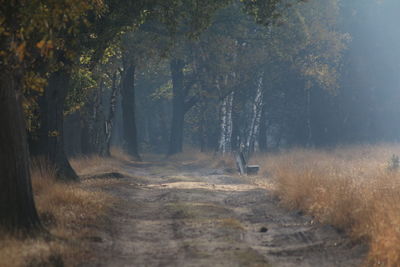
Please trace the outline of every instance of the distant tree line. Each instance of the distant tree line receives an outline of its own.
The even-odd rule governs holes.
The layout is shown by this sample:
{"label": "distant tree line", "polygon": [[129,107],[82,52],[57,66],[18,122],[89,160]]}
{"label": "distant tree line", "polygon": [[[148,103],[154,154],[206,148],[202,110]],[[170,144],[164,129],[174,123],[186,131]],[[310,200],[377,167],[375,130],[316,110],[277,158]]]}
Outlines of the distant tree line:
{"label": "distant tree line", "polygon": [[[347,143],[397,140],[400,135],[400,124],[395,102],[383,102],[378,82],[387,77],[375,67],[365,79],[362,69],[370,65],[360,44],[365,43],[363,37],[356,34],[363,23],[362,13],[376,7],[376,3],[365,4],[358,1],[343,4],[340,0],[206,0],[134,0],[130,1],[108,0],[17,0],[2,0],[0,8],[0,118],[2,128],[0,132],[0,225],[4,229],[33,231],[42,228],[33,200],[29,167],[29,158],[39,156],[47,158],[57,169],[57,177],[63,181],[80,181],[68,160],[69,156],[98,154],[105,157],[110,156],[111,145],[120,146],[139,161],[143,152],[163,153],[170,156],[182,152],[185,145],[220,154],[226,154],[240,149],[247,153],[274,151],[278,149],[296,146],[330,146]],[[379,124],[384,117],[393,123],[383,131]],[[389,96],[393,91],[382,89]]]}
{"label": "distant tree line", "polygon": [[[331,147],[339,145],[385,141],[398,141],[400,134],[400,119],[398,107],[400,76],[396,75],[398,57],[392,47],[395,43],[369,35],[367,29],[382,31],[382,27],[388,27],[387,33],[395,33],[396,24],[369,22],[365,19],[377,10],[383,14],[400,6],[393,1],[387,1],[386,6],[374,1],[345,3],[338,1],[321,0],[298,4],[281,12],[269,26],[257,24],[250,15],[241,12],[243,6],[237,2],[219,9],[209,27],[194,39],[180,38],[176,35],[172,41],[156,31],[156,22],[146,23],[136,32],[149,36],[149,40],[157,40],[159,54],[154,53],[146,57],[147,63],[140,66],[136,75],[138,145],[142,151],[172,154],[182,152],[182,144],[217,153],[228,153],[242,148],[249,153],[256,151],[265,152],[298,146],[313,147]],[[116,136],[115,143],[123,146],[124,141]],[[117,131],[123,129],[119,123]],[[166,49],[159,49],[163,44]]]}
{"label": "distant tree line", "polygon": [[[279,11],[272,23],[260,24],[248,13],[244,13],[245,5],[237,1],[218,9],[207,28],[193,37],[188,38],[185,20],[176,24],[174,35],[169,34],[163,23],[156,18],[149,19],[134,32],[124,35],[121,48],[125,49],[123,59],[133,58],[136,74],[131,84],[135,84],[136,103],[136,151],[163,153],[171,155],[182,152],[184,144],[208,151],[224,154],[243,149],[248,153],[273,150],[283,147],[316,145],[317,137],[314,106],[324,97],[334,101],[339,88],[342,57],[350,39],[349,35],[339,30],[340,10],[338,1],[328,0],[319,0],[297,5]],[[123,116],[125,96],[121,95],[121,105],[117,107],[114,144],[127,148],[129,141],[121,133],[126,132]],[[69,152],[80,154],[80,149]]]}
{"label": "distant tree line", "polygon": [[[184,79],[186,64],[184,53],[175,50],[183,40],[195,40],[211,24],[215,11],[237,2],[228,0],[209,1],[187,0],[137,0],[133,1],[93,0],[76,1],[72,0],[49,1],[37,0],[2,0],[0,7],[0,120],[2,128],[0,132],[1,182],[0,191],[0,226],[11,231],[22,230],[28,233],[42,228],[34,203],[30,178],[30,156],[43,156],[56,167],[58,179],[65,181],[79,181],[78,177],[69,163],[65,148],[74,147],[75,151],[83,154],[94,153],[104,156],[108,155],[118,112],[122,114],[123,136],[125,146],[131,155],[140,160],[137,135],[135,77],[150,63],[156,65],[155,55],[171,60],[173,86],[173,127],[179,130],[183,127],[181,112],[194,105],[193,101],[186,102],[189,88]],[[242,0],[243,10],[267,26],[287,5],[274,0],[246,1]],[[178,134],[169,136],[171,147],[170,153],[180,152],[183,137]],[[66,144],[66,137],[75,126],[79,131],[79,137],[72,135]],[[120,110],[116,106],[121,101]],[[185,108],[181,106],[183,99]]]}

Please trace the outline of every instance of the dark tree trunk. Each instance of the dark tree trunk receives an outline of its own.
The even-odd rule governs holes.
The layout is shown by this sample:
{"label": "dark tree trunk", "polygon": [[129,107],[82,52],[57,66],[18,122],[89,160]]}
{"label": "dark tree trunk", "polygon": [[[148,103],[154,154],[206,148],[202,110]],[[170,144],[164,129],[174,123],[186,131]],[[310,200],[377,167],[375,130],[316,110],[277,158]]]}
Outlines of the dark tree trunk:
{"label": "dark tree trunk", "polygon": [[65,151],[68,157],[71,156],[76,156],[82,154],[81,139],[82,133],[81,129],[82,129],[80,121],[80,115],[79,111],[75,112],[68,115],[64,118],[64,133]]}
{"label": "dark tree trunk", "polygon": [[167,120],[169,112],[169,103],[163,100],[161,103],[160,122],[160,129],[159,127],[160,133],[161,141],[160,143],[162,148],[162,152],[165,153],[167,152],[169,144],[169,135],[167,130],[169,125],[167,124],[168,120]]}
{"label": "dark tree trunk", "polygon": [[105,109],[106,109],[105,101],[104,96],[104,84],[102,80],[100,80],[98,90],[95,90],[94,93],[93,119],[90,134],[90,141],[94,149],[94,153],[95,153],[101,156],[108,156],[106,152],[107,152],[107,121]]}
{"label": "dark tree trunk", "polygon": [[87,118],[82,117],[81,120],[81,150],[83,155],[89,155],[95,152],[91,144],[90,135],[90,130],[88,124]]}
{"label": "dark tree trunk", "polygon": [[111,144],[119,147],[123,147],[124,140],[123,139],[123,129],[122,102],[122,98],[121,93],[119,93],[117,99],[115,117],[113,129]]}
{"label": "dark tree trunk", "polygon": [[121,89],[122,101],[123,128],[124,138],[127,145],[127,149],[128,153],[136,159],[141,160],[138,150],[137,131],[135,113],[135,90],[134,86],[135,78],[135,67],[133,63],[124,62],[124,69],[122,77],[122,85]]}
{"label": "dark tree trunk", "polygon": [[63,112],[65,99],[67,95],[70,77],[69,73],[63,70],[60,70],[51,74],[44,95],[39,99],[40,115],[40,121],[39,136],[37,142],[33,142],[31,148],[34,155],[44,156],[56,167],[58,179],[68,181],[77,181],[79,178],[71,166],[64,151],[64,139],[63,128],[64,116]]}
{"label": "dark tree trunk", "polygon": [[105,134],[106,134],[105,138],[106,138],[105,142],[106,144],[105,151],[103,151],[102,156],[109,156],[111,155],[110,151],[111,143],[112,132],[114,128],[114,121],[117,105],[118,94],[117,77],[117,73],[115,72],[112,77],[112,90],[111,94],[109,112],[107,121],[105,123]]}
{"label": "dark tree trunk", "polygon": [[26,132],[21,104],[21,92],[17,91],[20,86],[20,80],[11,73],[0,71],[0,123],[1,127],[0,134],[0,212],[0,226],[8,230],[15,231],[21,230],[28,231],[41,228],[41,226],[34,202],[30,177],[29,164],[29,154],[27,144]]}
{"label": "dark tree trunk", "polygon": [[91,93],[90,97],[84,107],[80,112],[81,116],[80,124],[81,122],[81,149],[83,155],[89,155],[98,153],[98,147],[95,142],[96,120],[96,115],[97,107],[96,107],[98,99],[98,92],[97,90]]}
{"label": "dark tree trunk", "polygon": [[170,141],[168,155],[176,154],[182,152],[183,140],[184,114],[185,116],[185,100],[184,81],[184,77],[183,70],[185,63],[181,60],[177,59],[173,59],[170,63],[171,74],[172,78],[173,86],[173,103],[172,120]]}
{"label": "dark tree trunk", "polygon": [[206,152],[206,136],[205,132],[206,128],[205,121],[206,105],[203,100],[202,102],[200,118],[199,131],[199,135],[200,151],[202,152]]}

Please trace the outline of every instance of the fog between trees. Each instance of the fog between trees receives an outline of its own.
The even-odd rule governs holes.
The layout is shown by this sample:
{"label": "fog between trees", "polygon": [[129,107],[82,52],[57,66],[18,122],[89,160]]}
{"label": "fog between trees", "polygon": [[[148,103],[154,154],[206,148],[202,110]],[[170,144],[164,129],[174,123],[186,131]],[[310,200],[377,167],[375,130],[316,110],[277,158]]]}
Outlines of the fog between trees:
{"label": "fog between trees", "polygon": [[243,150],[247,153],[275,151],[296,146],[327,147],[345,144],[396,141],[400,135],[398,110],[399,62],[398,4],[395,0],[379,1],[347,1],[333,0],[287,1],[268,0],[252,1],[78,1],[66,0],[55,3],[48,1],[4,1],[1,8],[1,75],[0,116],[3,127],[0,144],[2,185],[0,202],[1,224],[9,228],[41,228],[33,205],[28,167],[28,156],[45,156],[56,166],[60,180],[79,180],[68,161],[68,156],[96,154],[109,157],[111,146],[120,146],[139,161],[142,153],[159,153],[170,155],[182,152],[186,146],[222,154]]}
{"label": "fog between trees", "polygon": [[[150,19],[133,32],[126,33],[121,37],[112,57],[113,64],[133,64],[135,79],[130,83],[134,88],[138,151],[171,154],[181,152],[183,144],[206,151],[224,153],[237,150],[242,145],[246,151],[269,151],[296,146],[323,147],[357,143],[370,143],[382,141],[396,141],[399,134],[396,103],[398,80],[396,72],[397,60],[396,16],[389,14],[397,9],[394,1],[351,1],[309,1],[281,11],[280,16],[267,26],[254,22],[254,17],[243,13],[243,4],[233,3],[218,10],[211,19],[209,27],[200,33],[188,36],[184,21],[178,22],[172,35],[158,18]],[[123,137],[136,135],[124,133],[125,125],[123,108],[126,98],[120,92],[116,107],[113,143],[118,146],[129,147],[131,140]],[[101,81],[103,87],[102,102],[90,110],[91,116],[80,111],[70,114],[84,120],[88,117],[107,116],[112,88],[111,73]],[[73,128],[74,138],[69,140],[68,150],[71,155],[82,153],[81,143],[90,142],[95,140],[78,140],[82,134],[78,128]],[[99,78],[93,82],[93,90],[87,90],[87,94],[99,94]],[[74,77],[77,84],[86,84],[93,76]],[[122,88],[125,79],[115,70],[116,83]],[[103,127],[104,123],[100,119],[97,127]],[[110,70],[106,64],[98,68]],[[92,130],[96,128],[93,120]]]}

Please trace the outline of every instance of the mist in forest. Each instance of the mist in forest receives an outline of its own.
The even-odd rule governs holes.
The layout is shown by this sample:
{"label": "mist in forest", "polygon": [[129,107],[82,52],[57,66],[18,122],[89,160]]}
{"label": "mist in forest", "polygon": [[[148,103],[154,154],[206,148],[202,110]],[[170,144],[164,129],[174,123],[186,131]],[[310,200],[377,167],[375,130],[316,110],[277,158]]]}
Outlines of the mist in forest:
{"label": "mist in forest", "polygon": [[343,62],[341,90],[350,102],[345,110],[349,110],[348,119],[345,135],[347,140],[351,142],[360,142],[399,141],[399,109],[397,104],[399,100],[400,77],[398,73],[400,58],[399,46],[400,42],[400,31],[398,26],[400,19],[396,12],[400,7],[399,1],[369,1],[361,3],[361,1],[347,1],[343,6],[343,24],[342,29],[350,33],[352,39],[345,54],[345,61]]}
{"label": "mist in forest", "polygon": [[305,260],[312,266],[324,263],[343,266],[373,265],[400,266],[399,231],[400,173],[400,0],[186,0],[19,0],[0,3],[0,266],[83,266],[88,257],[106,266],[177,265],[231,265],[272,264],[295,265]]}
{"label": "mist in forest", "polygon": [[[398,142],[400,135],[400,111],[398,104],[400,97],[400,32],[399,2],[394,0],[376,1],[335,1],[321,0],[299,4],[283,12],[276,22],[266,27],[256,23],[253,18],[242,11],[243,6],[236,2],[217,11],[204,31],[191,37],[187,34],[184,19],[179,22],[177,31],[171,35],[163,22],[150,20],[131,33],[125,34],[121,39],[122,44],[114,63],[129,67],[133,76],[131,88],[122,89],[126,81],[125,72],[116,72],[114,86],[120,88],[112,101],[115,105],[115,125],[112,135],[112,145],[124,147],[138,155],[143,152],[171,154],[182,152],[184,146],[222,153],[244,149],[249,152],[258,151],[274,151],[278,149],[302,146],[307,147],[330,147],[339,145],[384,142]],[[105,119],[109,113],[112,82],[110,79],[102,95],[93,99],[103,98],[103,103],[97,105]],[[77,140],[83,137],[72,137],[80,132],[73,129],[67,118],[66,129],[72,132],[67,146],[70,154],[82,153]],[[129,114],[124,116],[124,101],[128,97],[125,102],[136,105]],[[96,119],[92,115],[92,129],[96,129]],[[125,122],[130,116],[134,125]],[[93,139],[79,142],[96,143]],[[134,96],[123,92],[134,92]],[[101,119],[97,127],[102,127]],[[83,120],[89,120],[85,114]]]}

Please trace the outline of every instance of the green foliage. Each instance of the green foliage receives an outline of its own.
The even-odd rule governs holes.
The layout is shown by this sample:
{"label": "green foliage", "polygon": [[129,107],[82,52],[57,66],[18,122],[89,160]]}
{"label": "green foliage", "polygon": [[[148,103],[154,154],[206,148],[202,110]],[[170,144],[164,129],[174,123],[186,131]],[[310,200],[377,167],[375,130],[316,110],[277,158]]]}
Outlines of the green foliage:
{"label": "green foliage", "polygon": [[172,87],[172,82],[170,79],[169,81],[160,87],[155,90],[155,92],[150,95],[150,97],[153,101],[156,100],[165,99],[169,100],[172,99],[173,95],[172,91],[173,85]]}
{"label": "green foliage", "polygon": [[156,12],[158,21],[166,25],[171,34],[177,36],[182,36],[184,35],[190,38],[195,38],[202,32],[209,27],[212,22],[213,16],[217,10],[232,2],[231,0],[206,0],[202,1],[194,0],[169,0],[167,1],[163,1],[163,5],[157,6]]}
{"label": "green foliage", "polygon": [[338,70],[342,55],[350,38],[348,34],[343,33],[336,31],[339,8],[338,0],[316,0],[289,8],[281,13],[281,25],[272,27],[271,30],[270,46],[277,60],[290,63],[294,69],[300,73],[306,81],[306,87],[311,87],[315,85],[334,92],[337,87],[337,83],[339,76]]}
{"label": "green foliage", "polygon": [[[36,99],[44,93],[47,78],[54,70],[65,69],[73,76],[65,106],[65,114],[75,112],[92,103],[92,93],[102,87],[104,92],[97,92],[96,97],[110,89],[114,80],[118,84],[125,63],[136,66],[139,94],[144,100],[139,106],[143,113],[152,112],[152,107],[172,99],[172,85],[167,60],[173,58],[184,61],[184,80],[186,100],[194,99],[213,115],[221,99],[233,91],[246,100],[252,95],[255,82],[260,73],[264,73],[266,93],[271,88],[280,86],[289,73],[307,89],[316,87],[334,91],[337,87],[341,57],[350,36],[336,30],[339,6],[339,0],[316,0],[304,3],[300,0],[150,0],[131,0],[127,1],[113,0],[30,0],[10,1],[0,0],[0,59],[2,68],[21,73],[26,98],[24,105],[30,127],[34,129]],[[233,105],[239,111],[247,106],[243,99]],[[284,89],[275,89],[283,95],[287,93]],[[199,117],[190,121],[199,122],[203,118]]]}
{"label": "green foliage", "polygon": [[97,81],[93,78],[93,73],[87,69],[83,68],[75,68],[72,74],[72,80],[70,89],[67,96],[64,109],[65,109],[64,113],[69,114],[75,112],[79,110],[88,102],[90,94],[93,90],[97,89],[97,85],[98,85]]}
{"label": "green foliage", "polygon": [[[273,135],[279,136],[283,130],[288,132],[292,129],[304,129],[306,124],[307,97],[311,91],[335,92],[337,90],[343,53],[349,39],[349,35],[338,31],[339,19],[339,0],[315,0],[300,4],[305,1],[233,1],[217,10],[209,26],[199,34],[191,38],[184,34],[188,20],[183,20],[175,25],[176,31],[172,37],[167,34],[165,28],[153,21],[149,26],[146,22],[140,30],[147,31],[152,34],[133,32],[132,36],[141,37],[131,49],[146,58],[151,58],[152,65],[160,55],[150,36],[155,34],[157,42],[162,39],[166,45],[167,57],[181,59],[185,64],[184,71],[187,100],[197,99],[196,105],[185,115],[185,133],[188,141],[201,137],[211,144],[215,143],[219,130],[219,106],[225,97],[234,92],[233,114],[234,118],[234,125],[241,125],[234,134],[235,142],[244,136],[248,122],[258,80],[263,75],[263,88],[265,99],[264,106],[268,113],[268,123]],[[139,104],[139,114],[147,118],[141,118],[141,127],[157,128],[157,125],[147,126],[155,120],[154,115],[146,115],[156,111],[150,107],[163,104],[162,100],[171,97],[171,82],[168,78],[160,76],[154,68],[150,68],[145,79],[141,74],[137,78],[140,91],[148,90],[151,101]],[[137,60],[139,68],[144,69],[142,64],[148,65],[145,60]],[[140,49],[147,49],[157,51],[151,54]],[[152,76],[159,84],[150,81]]]}
{"label": "green foliage", "polygon": [[240,0],[244,5],[244,9],[248,14],[252,15],[257,23],[264,25],[277,24],[281,23],[282,19],[282,13],[286,11],[287,9],[300,2],[305,2],[309,0]]}
{"label": "green foliage", "polygon": [[55,50],[63,50],[67,57],[73,55],[75,51],[69,51],[65,37],[71,37],[76,36],[82,24],[88,24],[86,17],[89,11],[93,11],[99,15],[104,9],[104,3],[100,0],[86,0],[82,1],[72,0],[49,1],[30,0],[8,1],[1,1],[0,18],[0,37],[2,44],[0,54],[4,63],[17,68],[26,63],[31,62],[39,58],[42,60],[53,58]]}
{"label": "green foliage", "polygon": [[[79,39],[75,38],[83,25],[88,25],[87,17],[89,13],[99,15],[103,12],[105,7],[102,0],[85,0],[81,1],[75,0],[17,0],[1,0],[0,5],[0,67],[2,71],[7,71],[11,73],[17,73],[22,81],[20,89],[24,91],[25,97],[23,105],[27,123],[28,130],[35,131],[37,124],[36,104],[37,97],[43,94],[47,83],[48,72],[61,67],[69,60],[73,60],[78,55],[73,47]],[[59,60],[62,53],[63,60]]]}

